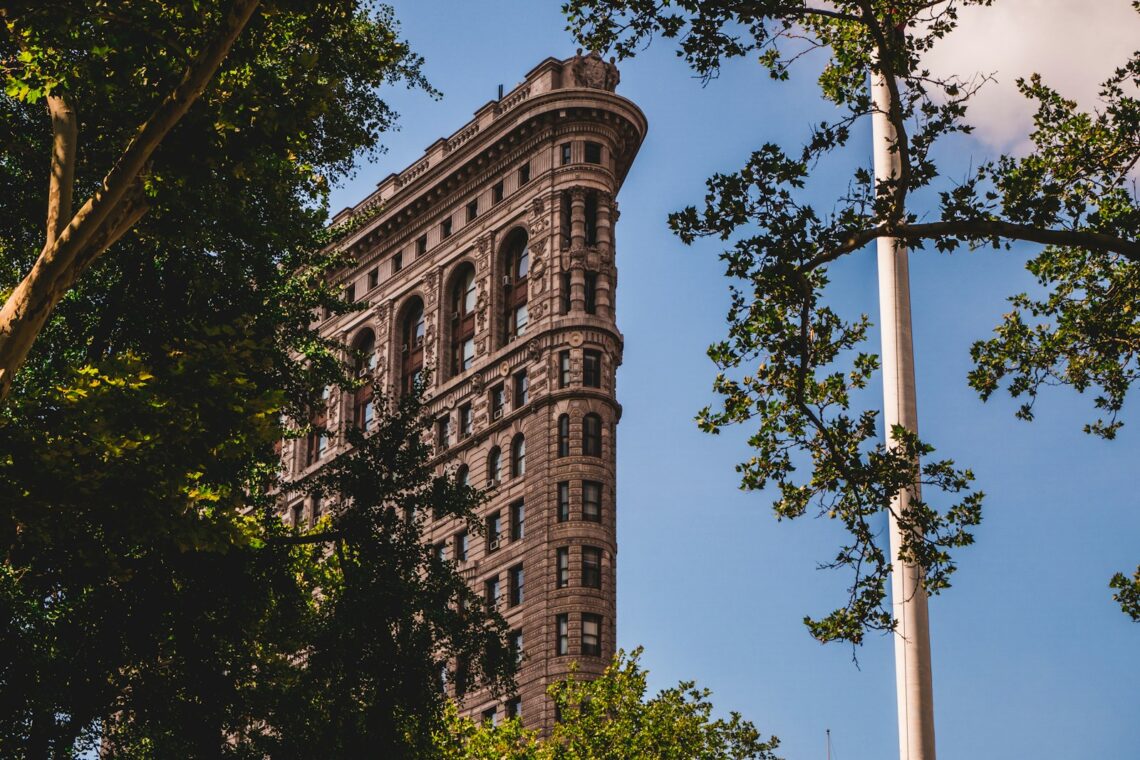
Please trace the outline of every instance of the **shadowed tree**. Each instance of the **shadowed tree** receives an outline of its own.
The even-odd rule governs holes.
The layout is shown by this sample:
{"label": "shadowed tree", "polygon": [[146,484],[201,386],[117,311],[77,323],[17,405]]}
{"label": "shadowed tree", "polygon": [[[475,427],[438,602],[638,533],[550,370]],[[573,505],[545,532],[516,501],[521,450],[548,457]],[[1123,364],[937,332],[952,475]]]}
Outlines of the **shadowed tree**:
{"label": "shadowed tree", "polygon": [[[107,757],[267,757],[355,756],[365,740],[393,756],[415,756],[442,715],[437,667],[450,652],[471,653],[474,672],[505,689],[504,658],[473,657],[502,648],[501,623],[472,600],[450,567],[435,562],[418,540],[418,524],[391,520],[391,509],[434,504],[460,514],[480,497],[426,470],[418,410],[408,401],[317,482],[337,505],[321,529],[340,535],[334,542],[296,535],[280,521],[277,440],[306,432],[284,428],[282,419],[303,419],[328,384],[350,386],[343,349],[310,329],[315,309],[347,310],[323,279],[338,259],[334,234],[325,230],[327,192],[394,122],[378,88],[399,82],[424,88],[418,59],[398,37],[390,10],[356,0],[236,2],[116,2],[4,3],[0,48],[6,92],[0,99],[0,197],[0,278],[15,320],[3,323],[5,368],[8,396],[0,414],[0,754],[14,758],[71,757],[100,742]],[[67,187],[80,210],[67,212]]]}

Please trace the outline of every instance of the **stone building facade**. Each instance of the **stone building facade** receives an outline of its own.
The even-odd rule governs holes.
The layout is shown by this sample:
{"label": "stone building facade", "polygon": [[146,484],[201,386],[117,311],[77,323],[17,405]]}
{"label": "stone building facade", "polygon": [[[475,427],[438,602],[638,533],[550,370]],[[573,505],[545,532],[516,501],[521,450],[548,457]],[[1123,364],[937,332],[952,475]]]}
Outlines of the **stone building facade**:
{"label": "stone building facade", "polygon": [[[454,517],[430,521],[427,530],[438,552],[455,563],[475,590],[496,600],[524,656],[517,678],[519,698],[502,704],[486,692],[449,685],[468,715],[492,717],[521,713],[527,726],[550,726],[555,715],[544,690],[576,661],[583,676],[599,674],[614,654],[616,613],[615,436],[621,408],[616,399],[615,374],[622,357],[622,337],[616,326],[614,226],[619,213],[614,199],[646,134],[646,119],[635,105],[614,93],[618,70],[597,55],[579,55],[564,61],[549,58],[536,66],[516,88],[479,109],[472,120],[448,138],[438,140],[408,169],[384,179],[370,196],[332,220],[354,230],[344,242],[357,264],[342,275],[347,297],[368,303],[364,310],[327,319],[321,329],[370,356],[357,369],[397,396],[425,370],[431,369],[428,408],[434,419],[438,467],[460,470],[472,485],[494,487],[494,497],[481,509],[487,536],[469,535]],[[326,423],[331,435],[287,443],[283,456],[295,477],[317,469],[343,445],[334,432],[347,424],[366,424],[372,414],[370,392],[365,390],[330,397]],[[292,520],[312,519],[313,504],[289,505]]]}

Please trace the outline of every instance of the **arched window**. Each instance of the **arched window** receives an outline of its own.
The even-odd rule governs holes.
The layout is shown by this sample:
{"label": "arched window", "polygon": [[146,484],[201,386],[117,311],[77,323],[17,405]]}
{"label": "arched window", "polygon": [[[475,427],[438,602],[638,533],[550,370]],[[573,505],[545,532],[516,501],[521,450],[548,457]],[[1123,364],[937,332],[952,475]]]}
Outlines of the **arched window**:
{"label": "arched window", "polygon": [[511,447],[511,477],[519,477],[525,475],[526,463],[526,446],[524,436],[520,433],[513,439]]}
{"label": "arched window", "polygon": [[528,322],[527,295],[529,263],[529,253],[527,232],[518,228],[508,236],[504,249],[505,253],[504,287],[505,327],[504,344],[525,334]]}
{"label": "arched window", "polygon": [[373,332],[368,328],[359,333],[352,343],[352,352],[354,376],[362,381],[362,385],[354,391],[352,401],[352,420],[355,427],[365,430],[371,425],[374,417],[374,394],[372,382],[372,374],[376,366],[375,339]]}
{"label": "arched window", "polygon": [[476,289],[475,273],[472,264],[463,264],[455,277],[450,294],[451,350],[450,372],[452,376],[458,375],[470,368],[474,358],[474,344]]}
{"label": "arched window", "polygon": [[562,414],[558,420],[558,430],[557,457],[565,457],[570,455],[570,419],[568,414]]}
{"label": "arched window", "polygon": [[401,323],[401,393],[406,394],[411,392],[422,374],[423,366],[424,318],[423,303],[419,298],[415,298],[406,308],[404,317]]}
{"label": "arched window", "polygon": [[487,470],[488,483],[493,485],[500,481],[501,467],[501,453],[498,446],[492,448],[488,455]]}
{"label": "arched window", "polygon": [[469,484],[469,469],[467,465],[463,463],[456,472],[456,483],[461,487],[467,487]]}
{"label": "arched window", "polygon": [[599,457],[602,455],[601,434],[602,425],[600,416],[594,413],[589,413],[583,419],[583,430],[582,453],[585,456],[592,456]]}

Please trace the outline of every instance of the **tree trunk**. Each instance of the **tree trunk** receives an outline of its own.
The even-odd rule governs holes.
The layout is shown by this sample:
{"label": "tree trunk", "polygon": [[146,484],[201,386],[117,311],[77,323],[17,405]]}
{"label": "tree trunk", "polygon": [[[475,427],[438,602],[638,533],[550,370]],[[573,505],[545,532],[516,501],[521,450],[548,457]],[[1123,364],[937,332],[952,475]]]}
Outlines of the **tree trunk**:
{"label": "tree trunk", "polygon": [[15,374],[26,360],[32,346],[56,306],[85,269],[139,220],[147,209],[141,198],[140,179],[156,148],[201,95],[258,6],[260,0],[236,0],[217,34],[200,52],[184,72],[180,82],[140,127],[100,186],[64,227],[71,204],[75,143],[74,132],[74,113],[61,96],[57,107],[52,109],[53,138],[52,171],[47,218],[48,233],[44,248],[28,275],[19,283],[0,310],[0,404],[9,395]]}

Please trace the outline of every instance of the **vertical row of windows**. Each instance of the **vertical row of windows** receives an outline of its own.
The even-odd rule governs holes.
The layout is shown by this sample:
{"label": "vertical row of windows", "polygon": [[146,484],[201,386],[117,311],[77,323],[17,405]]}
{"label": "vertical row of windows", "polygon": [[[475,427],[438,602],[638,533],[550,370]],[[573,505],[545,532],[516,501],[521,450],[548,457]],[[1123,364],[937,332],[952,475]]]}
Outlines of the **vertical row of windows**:
{"label": "vertical row of windows", "polygon": [[[581,654],[589,656],[600,656],[603,619],[599,614],[583,613],[581,617]],[[569,617],[567,613],[555,615],[555,650],[557,655],[569,655]]]}
{"label": "vertical row of windows", "polygon": [[401,334],[401,394],[411,393],[423,372],[424,314],[423,302],[416,297],[408,306],[402,325]]}
{"label": "vertical row of windows", "polygon": [[504,301],[506,309],[503,340],[504,344],[524,335],[529,321],[527,304],[528,290],[529,256],[528,238],[523,230],[515,230],[508,239],[506,249],[506,268],[503,280],[505,294]]}
{"label": "vertical row of windows", "polygon": [[[590,546],[582,546],[582,565],[581,586],[591,588],[600,589],[602,584],[601,578],[602,566],[602,549]],[[569,547],[558,547],[556,551],[556,587],[560,589],[568,587],[570,580],[570,566]]]}
{"label": "vertical row of windows", "polygon": [[[602,360],[601,351],[586,348],[583,352],[583,373],[582,382],[585,387],[601,388],[602,383]],[[561,350],[558,356],[558,388],[563,389],[569,387],[571,383],[571,362],[569,350]]]}
{"label": "vertical row of windows", "polygon": [[[584,142],[584,160],[586,163],[599,164],[602,162],[602,147],[599,143],[591,142]],[[561,165],[566,165],[572,162],[572,143],[563,143],[559,146],[560,160]]]}
{"label": "vertical row of windows", "polygon": [[[507,572],[508,578],[508,587],[507,602],[510,607],[521,605],[525,600],[525,572],[523,564],[519,563],[509,568]],[[484,597],[488,607],[497,608],[501,599],[501,587],[499,577],[497,574],[488,578],[484,582]],[[521,631],[517,643],[521,650]]]}
{"label": "vertical row of windows", "polygon": [[[595,413],[589,413],[583,417],[583,435],[581,452],[583,456],[599,457],[602,455],[601,434],[602,425],[600,416]],[[559,417],[557,425],[557,457],[565,457],[570,455],[570,415],[564,414]]]}
{"label": "vertical row of windows", "polygon": [[[599,481],[583,480],[581,484],[582,494],[581,519],[592,522],[600,522],[602,517],[602,485]],[[562,481],[557,484],[556,516],[558,522],[565,522],[570,520],[570,482]]]}
{"label": "vertical row of windows", "polygon": [[[597,272],[587,271],[584,275],[584,312],[591,315],[597,314]],[[572,277],[570,272],[562,272],[560,282],[560,315],[566,315],[570,313],[572,304]]]}
{"label": "vertical row of windows", "polygon": [[475,351],[474,336],[475,328],[476,284],[474,266],[465,263],[457,274],[451,293],[451,375],[457,375],[469,369],[473,363]]}

